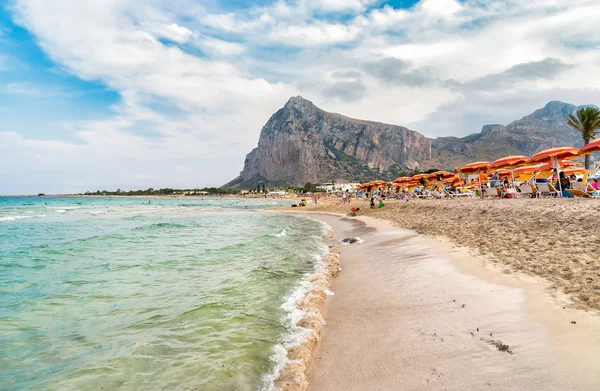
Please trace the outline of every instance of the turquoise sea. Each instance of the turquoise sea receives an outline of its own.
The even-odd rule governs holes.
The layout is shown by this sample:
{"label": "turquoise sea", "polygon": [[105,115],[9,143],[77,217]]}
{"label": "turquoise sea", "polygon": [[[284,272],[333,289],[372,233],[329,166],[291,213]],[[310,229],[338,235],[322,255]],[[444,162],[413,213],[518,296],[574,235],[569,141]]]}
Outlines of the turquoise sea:
{"label": "turquoise sea", "polygon": [[296,297],[308,275],[312,273],[327,249],[321,240],[327,228],[315,220],[267,212],[262,209],[285,205],[285,201],[232,199],[166,198],[158,199],[126,198],[48,197],[0,197],[0,390],[247,390],[270,389],[278,367],[285,359],[285,343],[294,339],[295,328],[291,323],[290,298]]}

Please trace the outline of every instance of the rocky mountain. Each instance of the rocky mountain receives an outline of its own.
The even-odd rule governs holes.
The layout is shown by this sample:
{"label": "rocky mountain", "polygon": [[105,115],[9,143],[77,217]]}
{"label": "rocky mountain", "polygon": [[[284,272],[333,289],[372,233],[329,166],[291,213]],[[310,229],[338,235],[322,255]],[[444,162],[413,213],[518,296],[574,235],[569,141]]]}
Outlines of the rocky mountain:
{"label": "rocky mountain", "polygon": [[366,181],[380,178],[390,180],[403,171],[408,172],[433,168],[450,169],[477,160],[492,160],[512,154],[529,155],[546,148],[569,145],[581,146],[581,135],[566,124],[566,117],[576,110],[576,106],[559,102],[550,102],[546,106],[523,118],[506,125],[485,125],[480,133],[461,138],[449,137],[430,139],[415,131],[399,126],[354,119],[321,110],[309,101],[300,97],[293,97],[278,111],[273,115],[262,129],[257,147],[247,155],[243,170],[237,178],[225,185],[225,187],[252,188],[260,184],[301,185],[307,182],[316,183],[335,181]]}
{"label": "rocky mountain", "polygon": [[566,120],[569,114],[584,106],[579,107],[558,101],[551,101],[543,108],[537,110],[533,113],[507,125],[485,125],[480,133],[467,136],[462,138],[452,137],[442,137],[432,140],[433,157],[431,161],[424,163],[428,166],[436,166],[448,168],[459,166],[472,161],[485,160],[491,161],[509,155],[525,155],[529,156],[541,150],[558,146],[571,146],[582,147],[583,143],[580,133],[568,126]]}

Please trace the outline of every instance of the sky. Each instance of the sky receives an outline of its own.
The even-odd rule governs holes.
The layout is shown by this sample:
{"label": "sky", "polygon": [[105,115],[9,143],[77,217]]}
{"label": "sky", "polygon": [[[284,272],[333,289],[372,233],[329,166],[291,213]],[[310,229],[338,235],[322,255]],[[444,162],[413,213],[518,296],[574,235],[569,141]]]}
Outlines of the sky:
{"label": "sky", "polygon": [[262,125],[292,96],[301,95],[323,109],[352,117],[407,126],[430,137],[478,133],[485,124],[510,123],[556,99],[577,105],[600,104],[600,31],[597,27],[600,4],[597,0],[256,0],[5,0],[0,3],[0,194],[29,194],[168,187],[187,188],[222,185],[240,174],[246,154],[256,146]]}

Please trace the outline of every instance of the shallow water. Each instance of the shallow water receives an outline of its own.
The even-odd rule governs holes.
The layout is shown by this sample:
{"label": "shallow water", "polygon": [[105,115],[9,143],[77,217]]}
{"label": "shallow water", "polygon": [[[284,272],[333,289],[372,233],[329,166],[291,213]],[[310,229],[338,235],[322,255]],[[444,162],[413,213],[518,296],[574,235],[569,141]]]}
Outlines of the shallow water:
{"label": "shallow water", "polygon": [[155,199],[121,198],[0,198],[0,372],[1,389],[19,390],[186,389],[252,390],[269,386],[276,361],[274,346],[289,338],[284,303],[307,273],[311,273],[325,250],[322,241],[324,225],[311,219],[261,212],[264,208],[282,205],[280,201],[224,199]]}

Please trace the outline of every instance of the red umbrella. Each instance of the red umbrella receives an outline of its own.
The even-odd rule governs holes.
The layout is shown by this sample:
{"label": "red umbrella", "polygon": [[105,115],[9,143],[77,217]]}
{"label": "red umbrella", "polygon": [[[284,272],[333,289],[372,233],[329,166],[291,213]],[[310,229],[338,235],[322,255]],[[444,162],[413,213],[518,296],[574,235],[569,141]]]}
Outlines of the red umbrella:
{"label": "red umbrella", "polygon": [[508,156],[495,161],[489,165],[489,169],[502,168],[512,168],[523,164],[530,159],[526,156]]}
{"label": "red umbrella", "polygon": [[579,150],[579,155],[584,155],[595,152],[599,152],[600,150],[600,139],[595,140],[589,143]]}
{"label": "red umbrella", "polygon": [[[556,147],[558,148],[553,148],[542,151],[536,154],[529,159],[526,163],[551,163],[555,169],[558,176],[560,168],[559,160],[564,159],[573,159],[579,157],[579,149],[572,147]],[[562,186],[559,179],[559,189],[560,193],[559,196],[562,196]]]}
{"label": "red umbrella", "polygon": [[461,178],[460,177],[459,172],[457,168],[455,168],[453,177],[452,186],[456,188],[457,187],[459,187],[463,183]]}
{"label": "red umbrella", "polygon": [[481,162],[477,162],[471,163],[466,165],[460,169],[461,172],[467,174],[472,174],[477,173],[481,171],[487,170],[491,163],[486,161],[479,161]]}
{"label": "red umbrella", "polygon": [[[468,164],[460,169],[460,171],[466,174],[472,174],[476,173],[478,174],[478,178],[480,181],[481,177],[481,172],[487,170],[490,164],[490,162],[484,161],[479,161],[481,162],[476,162]],[[482,190],[481,183],[479,183],[480,193],[481,193],[481,197],[483,200],[483,192]]]}
{"label": "red umbrella", "polygon": [[435,172],[428,174],[427,178],[430,179],[436,179],[442,176],[442,179],[447,178],[449,178],[453,176],[453,173],[446,171],[438,171],[436,172]]}
{"label": "red umbrella", "polygon": [[564,170],[565,174],[566,175],[576,174],[574,175],[583,174],[584,174],[588,171],[584,168],[571,168]]}
{"label": "red umbrella", "polygon": [[527,162],[527,164],[541,163],[545,163],[566,159],[574,159],[579,157],[579,149],[572,147],[559,147],[545,150],[538,153],[531,157]]}

